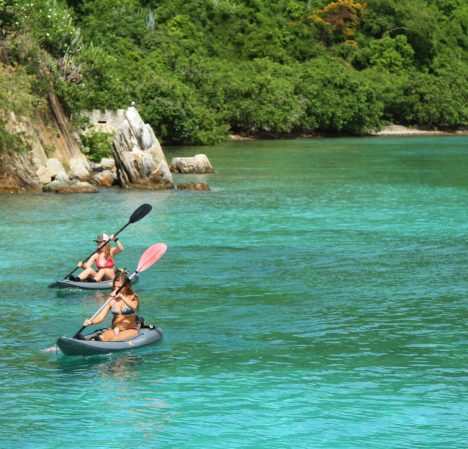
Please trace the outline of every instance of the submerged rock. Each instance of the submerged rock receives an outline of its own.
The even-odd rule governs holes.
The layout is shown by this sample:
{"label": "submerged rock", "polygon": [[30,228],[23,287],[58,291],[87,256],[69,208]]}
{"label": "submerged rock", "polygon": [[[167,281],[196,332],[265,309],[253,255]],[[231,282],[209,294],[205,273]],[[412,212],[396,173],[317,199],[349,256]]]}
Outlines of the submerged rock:
{"label": "submerged rock", "polygon": [[184,183],[181,183],[177,184],[177,189],[183,190],[204,191],[211,191],[210,187],[206,183],[200,182],[199,183],[193,182],[188,182]]}

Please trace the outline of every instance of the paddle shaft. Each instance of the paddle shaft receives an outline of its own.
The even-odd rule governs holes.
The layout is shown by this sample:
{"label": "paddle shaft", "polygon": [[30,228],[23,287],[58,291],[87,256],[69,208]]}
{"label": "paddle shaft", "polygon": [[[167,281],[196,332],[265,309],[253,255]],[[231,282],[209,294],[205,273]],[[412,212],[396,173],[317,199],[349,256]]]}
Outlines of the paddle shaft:
{"label": "paddle shaft", "polygon": [[[94,320],[99,314],[109,303],[113,298],[117,296],[117,295],[131,280],[138,272],[136,270],[135,272],[131,274],[127,280],[118,288],[114,295],[109,298],[106,301],[90,319],[90,321]],[[86,327],[87,326],[82,326],[78,332],[73,336],[73,338],[77,338]]]}

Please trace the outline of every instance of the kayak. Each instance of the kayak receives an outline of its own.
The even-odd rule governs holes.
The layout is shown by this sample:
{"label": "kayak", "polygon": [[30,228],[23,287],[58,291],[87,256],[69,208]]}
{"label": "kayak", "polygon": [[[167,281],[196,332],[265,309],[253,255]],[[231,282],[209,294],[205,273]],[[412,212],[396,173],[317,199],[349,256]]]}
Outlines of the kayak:
{"label": "kayak", "polygon": [[138,335],[129,339],[120,341],[96,341],[91,339],[98,335],[103,329],[97,330],[82,337],[84,339],[78,339],[62,336],[57,340],[57,344],[60,349],[65,355],[74,356],[84,356],[106,354],[134,349],[159,342],[163,339],[163,332],[160,327],[150,326],[141,327]]}
{"label": "kayak", "polygon": [[[76,281],[72,281],[68,279],[64,279],[55,282],[52,286],[58,288],[74,288],[88,290],[110,290],[112,287],[112,280],[100,281],[100,282]],[[134,284],[138,281],[139,277],[138,274],[131,278],[131,283]],[[129,273],[130,277],[132,273]]]}

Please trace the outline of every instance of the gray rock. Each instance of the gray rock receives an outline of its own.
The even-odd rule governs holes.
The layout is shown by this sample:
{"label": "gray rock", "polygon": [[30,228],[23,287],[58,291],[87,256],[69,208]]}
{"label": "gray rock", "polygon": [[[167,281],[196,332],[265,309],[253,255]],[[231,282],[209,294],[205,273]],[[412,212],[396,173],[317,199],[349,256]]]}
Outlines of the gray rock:
{"label": "gray rock", "polygon": [[159,143],[150,126],[143,122],[138,112],[134,107],[129,107],[125,113],[126,119],[122,124],[113,141],[113,154],[117,171],[118,183],[123,187],[132,187],[152,189],[170,189],[174,188],[172,176],[163,152]]}
{"label": "gray rock", "polygon": [[91,167],[89,163],[85,157],[80,155],[81,156],[75,156],[71,158],[69,162],[70,170],[70,179],[78,179],[84,181],[88,181],[92,179],[91,171]]}
{"label": "gray rock", "polygon": [[55,172],[51,167],[43,166],[41,166],[36,172],[37,177],[39,182],[44,185],[50,183],[53,179]]}
{"label": "gray rock", "polygon": [[172,159],[170,170],[174,173],[191,174],[202,174],[213,173],[214,171],[206,155],[204,154],[199,154],[192,157],[177,157]]}
{"label": "gray rock", "polygon": [[45,192],[51,192],[64,194],[65,193],[96,193],[99,191],[97,187],[86,182],[72,182],[52,181],[52,182],[44,186],[42,190]]}
{"label": "gray rock", "polygon": [[51,158],[47,160],[46,165],[47,169],[49,169],[52,174],[52,179],[54,180],[61,181],[65,182],[70,180],[62,164],[58,159],[54,158]]}
{"label": "gray rock", "polygon": [[104,169],[108,169],[111,170],[115,169],[115,160],[112,158],[102,158],[100,164]]}

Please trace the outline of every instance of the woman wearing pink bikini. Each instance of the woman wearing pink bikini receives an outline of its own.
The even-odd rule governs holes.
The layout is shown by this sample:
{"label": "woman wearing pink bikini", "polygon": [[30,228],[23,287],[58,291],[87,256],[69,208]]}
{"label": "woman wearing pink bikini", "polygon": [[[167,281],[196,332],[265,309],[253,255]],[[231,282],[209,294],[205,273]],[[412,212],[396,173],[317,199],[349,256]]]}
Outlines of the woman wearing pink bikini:
{"label": "woman wearing pink bikini", "polygon": [[[114,279],[115,275],[115,268],[114,257],[125,249],[120,240],[113,235],[109,236],[103,232],[95,240],[100,249],[95,253],[85,262],[79,261],[77,266],[83,268],[83,270],[78,277],[73,277],[75,281],[84,281],[89,280],[98,282],[101,281]],[[107,245],[103,246],[109,239],[115,242],[116,246],[112,248],[109,242]],[[97,270],[93,269],[93,265],[96,265]]]}

